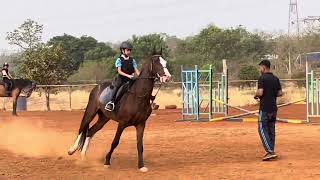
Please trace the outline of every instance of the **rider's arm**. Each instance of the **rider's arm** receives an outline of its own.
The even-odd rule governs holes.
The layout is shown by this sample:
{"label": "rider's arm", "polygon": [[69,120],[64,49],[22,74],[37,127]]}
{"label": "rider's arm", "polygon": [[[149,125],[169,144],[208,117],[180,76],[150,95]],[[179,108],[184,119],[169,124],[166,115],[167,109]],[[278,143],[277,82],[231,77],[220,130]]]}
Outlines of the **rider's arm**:
{"label": "rider's arm", "polygon": [[132,75],[127,74],[122,71],[120,66],[119,68],[118,66],[117,70],[120,75],[130,78],[132,78]]}
{"label": "rider's arm", "polygon": [[135,69],[135,73],[138,77],[140,75],[140,71],[136,68]]}
{"label": "rider's arm", "polygon": [[9,79],[13,79],[9,71],[8,73],[8,77]]}
{"label": "rider's arm", "polygon": [[135,70],[135,73],[138,77],[140,75],[140,71],[138,70],[136,61],[133,59],[133,66]]}

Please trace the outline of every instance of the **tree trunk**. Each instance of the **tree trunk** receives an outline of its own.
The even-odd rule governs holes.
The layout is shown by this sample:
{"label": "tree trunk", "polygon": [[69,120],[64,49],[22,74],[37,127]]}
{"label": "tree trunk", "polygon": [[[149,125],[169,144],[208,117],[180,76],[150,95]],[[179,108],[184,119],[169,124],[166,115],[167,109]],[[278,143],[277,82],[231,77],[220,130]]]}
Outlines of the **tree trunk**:
{"label": "tree trunk", "polygon": [[46,87],[45,91],[46,101],[47,111],[50,111],[50,88],[48,87]]}

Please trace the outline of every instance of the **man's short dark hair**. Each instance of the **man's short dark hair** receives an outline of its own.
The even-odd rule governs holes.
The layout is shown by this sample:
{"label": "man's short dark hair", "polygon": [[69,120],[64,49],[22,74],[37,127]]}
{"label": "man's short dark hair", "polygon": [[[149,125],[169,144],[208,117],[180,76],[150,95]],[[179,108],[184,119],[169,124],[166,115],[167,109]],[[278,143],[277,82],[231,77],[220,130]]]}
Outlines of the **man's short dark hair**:
{"label": "man's short dark hair", "polygon": [[268,60],[262,60],[259,64],[260,66],[264,66],[270,69],[271,65],[270,61]]}

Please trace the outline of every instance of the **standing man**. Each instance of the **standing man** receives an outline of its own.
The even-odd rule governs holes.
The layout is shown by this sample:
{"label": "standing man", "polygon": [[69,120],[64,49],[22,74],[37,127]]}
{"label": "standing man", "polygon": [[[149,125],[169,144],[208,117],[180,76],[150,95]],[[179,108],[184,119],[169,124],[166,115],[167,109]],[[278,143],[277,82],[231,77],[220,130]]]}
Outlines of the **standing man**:
{"label": "standing man", "polygon": [[275,127],[277,112],[277,105],[276,101],[278,97],[282,96],[282,90],[280,82],[278,78],[271,73],[270,68],[271,64],[269,60],[264,60],[259,63],[259,67],[261,75],[258,81],[258,89],[254,97],[256,99],[260,99],[259,118],[258,125],[259,133],[262,143],[267,154],[263,157],[263,161],[266,161],[278,158],[274,151],[275,143]]}

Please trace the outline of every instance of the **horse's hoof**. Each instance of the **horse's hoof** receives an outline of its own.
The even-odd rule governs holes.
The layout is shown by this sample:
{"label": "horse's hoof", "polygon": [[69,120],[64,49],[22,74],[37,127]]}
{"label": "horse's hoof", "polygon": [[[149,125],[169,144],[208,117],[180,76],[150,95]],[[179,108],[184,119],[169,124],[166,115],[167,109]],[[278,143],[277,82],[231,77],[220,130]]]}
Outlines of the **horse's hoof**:
{"label": "horse's hoof", "polygon": [[110,168],[110,165],[104,165],[104,168]]}
{"label": "horse's hoof", "polygon": [[81,156],[81,161],[86,161],[87,160],[86,156],[82,155]]}
{"label": "horse's hoof", "polygon": [[70,150],[72,149],[68,150],[68,155],[72,155],[77,151],[75,150]]}
{"label": "horse's hoof", "polygon": [[144,167],[143,167],[139,169],[140,172],[144,172],[144,173],[148,171],[148,168]]}

